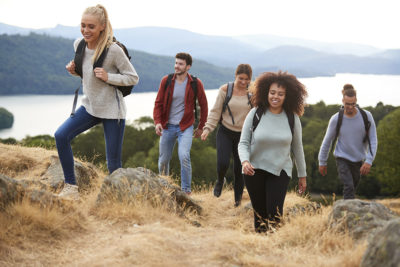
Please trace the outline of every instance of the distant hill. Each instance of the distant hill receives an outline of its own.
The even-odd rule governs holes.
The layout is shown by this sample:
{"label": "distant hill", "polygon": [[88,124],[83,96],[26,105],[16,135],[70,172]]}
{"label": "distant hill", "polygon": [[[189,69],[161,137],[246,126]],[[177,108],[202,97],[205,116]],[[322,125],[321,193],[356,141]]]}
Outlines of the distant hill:
{"label": "distant hill", "polygon": [[[65,68],[66,63],[73,58],[74,54],[73,49],[73,39],[67,39],[59,37],[52,37],[45,35],[31,34],[27,35],[0,35],[0,95],[27,94],[72,94],[74,90],[80,83],[80,79],[69,75]],[[174,57],[160,56],[134,50],[129,52],[133,57],[132,61],[140,77],[140,82],[134,89],[135,92],[156,91],[163,76],[174,71]],[[217,88],[222,84],[234,78],[234,69],[215,66],[194,58],[193,66],[190,72],[200,78],[203,82],[206,88]]]}
{"label": "distant hill", "polygon": [[[255,74],[265,71],[283,69],[301,77],[329,76],[342,72],[370,74],[400,74],[400,50],[382,50],[365,45],[346,43],[329,43],[270,35],[224,36],[214,36],[195,33],[186,30],[162,27],[136,27],[138,28],[114,29],[115,36],[127,46],[135,51],[144,51],[148,53],[171,56],[180,51],[188,51],[194,58],[203,60],[215,65],[232,68],[241,63],[250,63],[255,70]],[[38,33],[43,33],[53,36],[60,36],[73,39],[80,36],[79,27],[57,25],[53,28],[34,30],[29,30]],[[0,23],[0,33],[16,33],[27,34],[29,29],[20,28]]]}

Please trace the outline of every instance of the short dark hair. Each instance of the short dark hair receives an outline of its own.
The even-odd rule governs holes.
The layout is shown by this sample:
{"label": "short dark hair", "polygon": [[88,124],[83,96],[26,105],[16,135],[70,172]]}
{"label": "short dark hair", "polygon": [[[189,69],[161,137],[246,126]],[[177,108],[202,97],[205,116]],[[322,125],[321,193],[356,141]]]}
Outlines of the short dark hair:
{"label": "short dark hair", "polygon": [[286,72],[279,71],[277,72],[267,72],[263,73],[255,79],[254,92],[251,101],[254,106],[261,108],[264,113],[269,108],[268,96],[270,88],[273,83],[277,83],[279,87],[285,88],[286,94],[285,99],[283,105],[283,109],[287,112],[292,112],[300,116],[304,114],[305,98],[308,96],[305,86],[293,75]]}
{"label": "short dark hair", "polygon": [[345,96],[352,97],[356,96],[356,91],[353,86],[352,84],[345,84],[342,91],[343,97]]}
{"label": "short dark hair", "polygon": [[250,65],[248,64],[239,64],[236,69],[235,74],[236,76],[240,74],[246,74],[249,78],[251,81],[252,77],[252,69]]}
{"label": "short dark hair", "polygon": [[187,65],[190,65],[191,67],[192,63],[192,58],[190,54],[182,52],[180,52],[176,54],[175,58],[185,60]]}

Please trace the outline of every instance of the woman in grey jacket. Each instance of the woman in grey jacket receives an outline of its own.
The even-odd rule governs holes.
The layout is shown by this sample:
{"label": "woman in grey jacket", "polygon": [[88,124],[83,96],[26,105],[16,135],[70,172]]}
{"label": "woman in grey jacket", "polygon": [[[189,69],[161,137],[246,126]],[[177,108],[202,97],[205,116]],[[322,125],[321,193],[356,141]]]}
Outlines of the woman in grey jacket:
{"label": "woman in grey jacket", "polygon": [[[84,96],[82,100],[82,106],[58,128],[55,134],[56,144],[65,179],[65,185],[59,196],[79,198],[74,171],[74,161],[70,143],[74,137],[100,123],[103,124],[106,147],[107,166],[110,173],[121,167],[122,145],[125,125],[126,107],[122,93],[115,86],[123,86],[134,85],[138,83],[139,78],[134,68],[122,50],[113,40],[113,33],[106,9],[101,5],[86,8],[82,16],[81,23],[81,32],[85,41],[85,50],[82,62],[82,84]],[[105,48],[109,50],[102,66],[93,69],[93,65],[100,56]],[[73,75],[77,75],[75,68],[75,63],[72,59],[66,66],[67,71]],[[74,43],[75,50],[82,39],[78,39]]]}
{"label": "woman in grey jacket", "polygon": [[[248,114],[244,123],[238,149],[245,181],[254,211],[254,224],[257,232],[266,232],[270,226],[276,226],[280,221],[280,217],[283,213],[283,205],[292,171],[292,160],[290,154],[293,153],[299,178],[299,192],[303,193],[306,188],[306,167],[302,143],[302,130],[299,117],[304,113],[304,100],[307,95],[304,85],[299,82],[294,75],[281,72],[276,73],[268,72],[259,76],[255,82],[255,90],[252,101],[254,107]],[[258,108],[262,111],[256,130],[253,131],[253,119]],[[292,116],[294,123],[292,132],[290,121],[289,116]]]}

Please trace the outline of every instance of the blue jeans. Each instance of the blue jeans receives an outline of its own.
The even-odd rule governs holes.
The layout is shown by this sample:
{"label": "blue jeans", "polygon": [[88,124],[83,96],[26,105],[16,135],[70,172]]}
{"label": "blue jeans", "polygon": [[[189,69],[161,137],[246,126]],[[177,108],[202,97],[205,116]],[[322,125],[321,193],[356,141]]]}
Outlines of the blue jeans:
{"label": "blue jeans", "polygon": [[125,120],[109,119],[103,119],[95,117],[89,114],[82,105],[76,112],[74,116],[67,119],[56,131],[55,136],[56,144],[66,183],[72,184],[76,184],[73,155],[71,147],[71,142],[76,136],[85,131],[100,123],[103,124],[106,148],[106,156],[109,173],[111,173],[115,170],[122,167],[122,163],[121,159],[122,155],[122,147],[125,124]]}
{"label": "blue jeans", "polygon": [[167,129],[163,129],[161,139],[160,137],[159,156],[158,166],[159,168],[159,173],[165,175],[169,175],[169,163],[172,157],[173,150],[176,140],[178,141],[178,154],[180,162],[181,168],[181,187],[184,192],[191,192],[191,186],[192,172],[191,167],[190,152],[192,143],[193,129],[193,125],[186,129],[182,132],[179,125],[168,124]]}

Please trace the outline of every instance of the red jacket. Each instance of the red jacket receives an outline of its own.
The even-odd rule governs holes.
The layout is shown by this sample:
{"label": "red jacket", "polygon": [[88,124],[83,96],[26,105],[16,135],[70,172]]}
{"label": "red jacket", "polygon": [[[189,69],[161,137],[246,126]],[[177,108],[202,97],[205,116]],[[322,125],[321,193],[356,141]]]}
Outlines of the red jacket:
{"label": "red jacket", "polygon": [[[165,85],[167,81],[168,75],[164,76],[161,81],[157,96],[155,102],[153,113],[153,117],[155,125],[161,122],[163,129],[167,128],[167,125],[171,106],[174,87],[176,74],[175,73],[169,86],[164,90]],[[185,103],[184,114],[179,124],[181,131],[183,131],[189,127],[194,124],[194,92],[191,87],[192,77],[188,74],[188,80],[185,93]],[[197,77],[197,99],[200,106],[200,115],[198,129],[202,129],[205,124],[207,120],[208,110],[208,105],[207,100],[202,82]],[[168,92],[170,92],[170,95],[167,104]]]}

